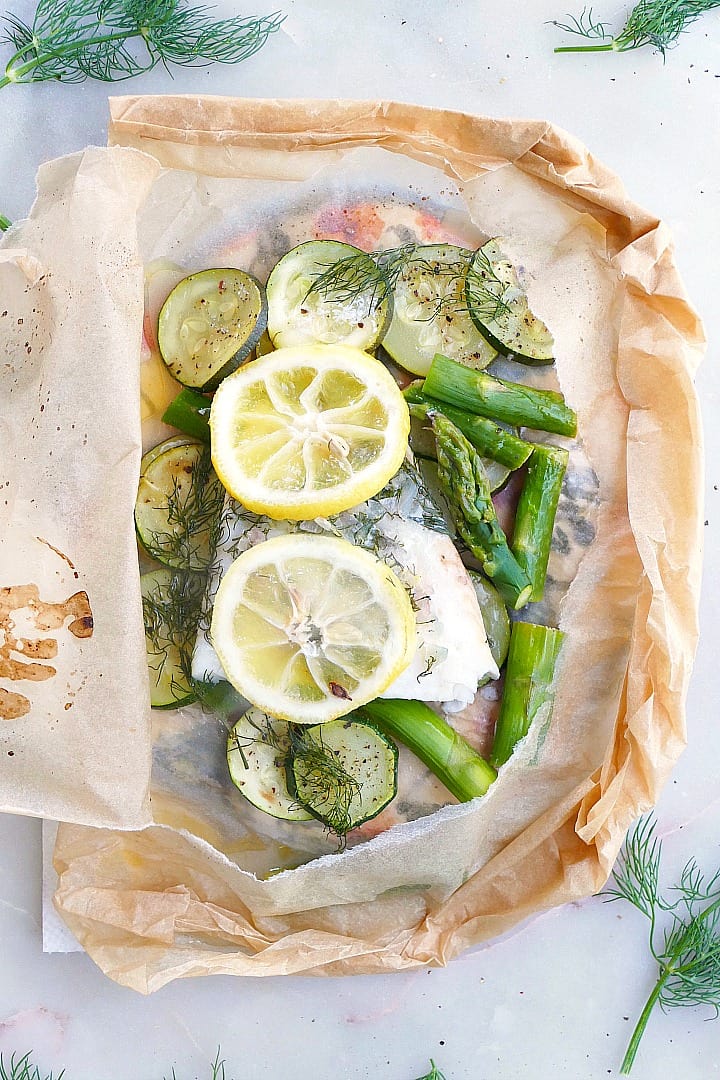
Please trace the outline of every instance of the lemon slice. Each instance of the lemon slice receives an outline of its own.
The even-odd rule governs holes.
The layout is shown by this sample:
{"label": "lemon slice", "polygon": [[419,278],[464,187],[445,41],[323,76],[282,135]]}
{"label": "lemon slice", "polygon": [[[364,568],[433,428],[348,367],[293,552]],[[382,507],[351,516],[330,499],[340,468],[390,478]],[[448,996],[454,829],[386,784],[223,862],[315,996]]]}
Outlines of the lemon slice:
{"label": "lemon slice", "polygon": [[272,716],[298,723],[314,724],[332,720],[377,697],[410,664],[415,648],[415,617],[408,594],[391,569],[371,554],[341,539],[311,534],[292,534],[261,542],[240,555],[222,578],[215,598],[211,626],[211,639],[229,681],[252,703]]}
{"label": "lemon slice", "polygon": [[307,345],[277,350],[248,364],[223,381],[215,395],[210,416],[212,457],[216,472],[229,493],[251,510],[275,519],[301,520],[340,513],[374,496],[398,470],[405,455],[409,430],[408,406],[392,376],[382,364],[359,349],[340,345]]}

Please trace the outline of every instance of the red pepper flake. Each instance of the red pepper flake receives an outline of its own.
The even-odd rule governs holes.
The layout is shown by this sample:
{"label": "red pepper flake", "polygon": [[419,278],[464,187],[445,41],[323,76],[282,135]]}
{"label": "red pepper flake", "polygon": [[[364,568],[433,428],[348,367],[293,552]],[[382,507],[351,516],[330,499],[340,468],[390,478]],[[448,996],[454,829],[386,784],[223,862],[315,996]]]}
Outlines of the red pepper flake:
{"label": "red pepper flake", "polygon": [[330,680],[329,687],[333,696],[337,697],[344,700],[352,700],[351,696],[343,686]]}

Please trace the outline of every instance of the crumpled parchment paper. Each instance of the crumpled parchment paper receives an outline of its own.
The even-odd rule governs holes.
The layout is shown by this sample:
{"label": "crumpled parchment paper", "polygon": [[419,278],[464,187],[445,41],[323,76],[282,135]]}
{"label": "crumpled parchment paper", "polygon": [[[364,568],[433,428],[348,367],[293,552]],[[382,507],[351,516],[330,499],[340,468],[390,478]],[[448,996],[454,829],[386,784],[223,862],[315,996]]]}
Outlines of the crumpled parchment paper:
{"label": "crumpled parchment paper", "polygon": [[[21,776],[7,807],[65,818],[56,845],[57,909],[92,957],[114,979],[145,993],[181,976],[205,974],[358,973],[443,963],[463,949],[507,930],[533,912],[590,894],[605,882],[629,823],[652,804],[685,742],[684,701],[696,642],[701,550],[702,435],[692,377],[703,352],[703,332],[678,279],[666,226],[629,200],[620,182],[571,136],[541,121],[504,121],[391,103],[128,97],[112,99],[111,147],[45,166],[32,218],[3,241],[0,273],[15,278],[37,264],[50,270],[67,297],[83,300],[70,334],[68,305],[43,295],[37,321],[64,377],[56,391],[68,417],[85,394],[101,421],[73,451],[58,437],[51,477],[55,499],[42,487],[43,536],[80,566],[96,626],[71,661],[94,685],[85,699],[93,731],[65,726],[65,756],[53,776],[1,759],[0,776]],[[236,813],[217,770],[219,733],[189,709],[154,722],[155,772],[147,767],[148,726],[132,511],[139,455],[140,264],[163,256],[184,266],[271,264],[275,245],[329,233],[368,246],[368,214],[342,219],[343,208],[382,207],[422,236],[424,213],[455,237],[500,235],[522,269],[532,305],[553,329],[558,351],[555,377],[577,415],[586,471],[578,468],[566,498],[569,550],[552,553],[559,576],[572,563],[557,609],[566,634],[552,723],[533,728],[484,799],[403,822],[341,854],[300,851],[299,866],[268,876],[268,870],[293,864],[286,837],[268,837],[249,817]],[[95,531],[69,543],[69,471],[92,477]],[[30,546],[8,584],[33,580],[50,596],[51,572]],[[36,447],[21,448],[15,436],[17,481],[29,495],[42,460]],[[35,705],[27,715],[0,724],[0,739],[38,740]],[[26,433],[42,401],[35,382],[16,392]],[[64,226],[64,215],[83,215],[83,197],[94,207],[85,236]],[[12,528],[29,529],[25,505],[14,504]],[[25,295],[21,281],[8,308],[16,323]],[[76,273],[68,250],[72,235],[86,273]],[[149,786],[154,824],[140,826]],[[19,346],[0,323],[12,360]],[[93,775],[92,791],[71,789]],[[92,231],[99,218],[105,223],[101,242]],[[127,756],[108,755],[108,739]]]}

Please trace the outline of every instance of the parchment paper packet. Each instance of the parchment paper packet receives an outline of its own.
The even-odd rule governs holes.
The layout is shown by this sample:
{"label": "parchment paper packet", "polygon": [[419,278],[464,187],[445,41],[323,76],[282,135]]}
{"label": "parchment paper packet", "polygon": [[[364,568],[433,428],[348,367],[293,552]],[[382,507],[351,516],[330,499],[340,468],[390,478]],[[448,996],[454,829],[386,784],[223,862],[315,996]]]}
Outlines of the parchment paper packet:
{"label": "parchment paper packet", "polygon": [[[145,993],[178,976],[216,972],[246,974],[375,972],[444,961],[468,945],[502,932],[533,911],[590,893],[602,886],[629,822],[652,802],[684,743],[683,705],[695,644],[700,562],[701,434],[691,377],[702,352],[702,329],[683,296],[665,227],[628,200],[620,184],[573,139],[544,123],[489,120],[388,103],[256,102],[201,98],[113,100],[111,139],[153,154],[165,168],[141,214],[140,243],[144,259],[162,252],[188,266],[206,252],[212,218],[219,237],[244,199],[251,210],[315,184],[329,206],[346,204],[345,170],[363,173],[366,185],[418,207],[428,193],[458,219],[467,213],[481,235],[501,234],[525,270],[532,305],[549,323],[556,337],[560,386],[578,412],[582,442],[600,486],[593,541],[563,601],[560,624],[567,634],[552,725],[537,725],[485,799],[403,824],[341,855],[327,855],[263,881],[249,872],[258,838],[239,826],[229,836],[223,815],[172,792],[164,776],[155,774],[154,827],[134,833],[63,826],[56,847],[59,911],[94,958],[110,976]],[[173,733],[166,723],[156,746]]]}
{"label": "parchment paper packet", "polygon": [[142,267],[138,257],[136,214],[160,168],[149,158],[134,151],[102,149],[43,165],[38,178],[38,197],[28,220],[13,228],[0,242],[0,810],[114,827],[139,827],[149,822],[150,729],[144,644],[137,628],[141,613],[132,516],[140,449],[137,358],[142,322]]}

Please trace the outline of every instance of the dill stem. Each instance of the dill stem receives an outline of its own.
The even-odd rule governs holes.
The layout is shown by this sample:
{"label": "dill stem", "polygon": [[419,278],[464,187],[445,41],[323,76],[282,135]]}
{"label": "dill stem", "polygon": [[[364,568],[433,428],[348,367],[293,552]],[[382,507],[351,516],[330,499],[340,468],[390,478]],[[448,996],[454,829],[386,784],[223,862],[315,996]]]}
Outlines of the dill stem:
{"label": "dill stem", "polygon": [[598,52],[616,51],[616,47],[613,42],[601,45],[573,46],[556,47],[553,51],[556,53]]}
{"label": "dill stem", "polygon": [[[697,926],[720,908],[720,896],[694,918],[691,923],[685,929],[685,933],[680,937],[672,951],[662,965],[662,973],[647,1000],[636,1025],[627,1048],[620,1070],[620,1075],[628,1075],[632,1067],[638,1048],[648,1022],[652,1010],[660,997],[665,984],[669,976],[685,969],[676,966],[676,962],[686,949],[686,944],[689,928],[693,925]],[[651,940],[654,930],[654,917],[652,921]]]}
{"label": "dill stem", "polygon": [[6,66],[6,73],[11,69],[12,75],[6,74],[0,81],[0,89],[11,83],[21,83],[24,76],[37,67],[53,59],[60,58],[84,50],[89,46],[101,45],[109,42],[121,40],[128,40],[132,37],[141,36],[139,31],[135,33],[121,31],[113,34],[99,35],[81,40],[64,47],[46,52],[42,55],[37,55],[19,67],[12,69],[11,65],[21,55],[27,51],[28,46],[21,50],[12,57]]}
{"label": "dill stem", "polygon": [[651,1014],[657,1001],[660,996],[671,969],[666,967],[649,996],[641,1013],[628,1045],[620,1070],[620,1075],[628,1075],[631,1070],[638,1048]]}

